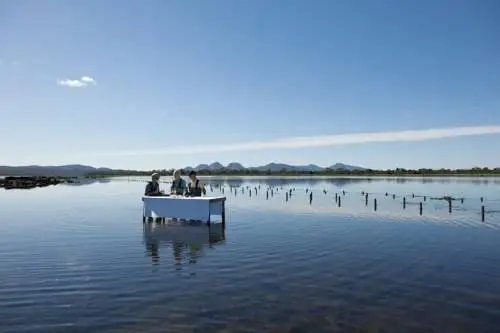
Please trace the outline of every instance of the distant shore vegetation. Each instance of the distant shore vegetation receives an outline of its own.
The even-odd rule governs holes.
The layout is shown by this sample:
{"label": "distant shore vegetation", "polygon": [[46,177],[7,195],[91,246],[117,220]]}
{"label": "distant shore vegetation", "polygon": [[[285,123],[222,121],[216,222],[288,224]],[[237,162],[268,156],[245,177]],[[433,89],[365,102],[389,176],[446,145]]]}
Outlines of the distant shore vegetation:
{"label": "distant shore vegetation", "polygon": [[[203,176],[402,176],[459,176],[482,177],[489,177],[500,176],[500,168],[493,169],[476,167],[471,169],[405,169],[401,168],[384,170],[365,169],[361,170],[326,169],[319,171],[293,170],[259,170],[251,169],[235,170],[227,169],[209,170],[211,169],[196,170],[197,174]],[[91,172],[86,175],[90,177],[105,177],[128,176],[149,176],[153,173],[156,172],[163,176],[169,176],[173,174],[174,169],[161,169],[145,171],[143,170],[114,170],[107,172]],[[191,169],[181,170],[181,174],[187,175]]]}

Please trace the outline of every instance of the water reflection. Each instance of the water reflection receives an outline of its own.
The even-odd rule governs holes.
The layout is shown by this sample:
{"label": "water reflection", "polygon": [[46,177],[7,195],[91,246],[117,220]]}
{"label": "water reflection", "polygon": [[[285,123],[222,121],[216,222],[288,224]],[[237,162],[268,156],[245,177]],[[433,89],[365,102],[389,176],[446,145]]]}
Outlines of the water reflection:
{"label": "water reflection", "polygon": [[204,224],[194,225],[190,225],[182,221],[178,222],[171,222],[166,224],[150,223],[144,224],[143,230],[144,242],[147,254],[151,259],[154,265],[160,263],[160,247],[171,248],[171,254],[177,269],[181,269],[184,263],[195,264],[204,254],[207,246],[210,248],[222,244],[225,239],[225,226],[221,223],[212,223],[208,226]]}
{"label": "water reflection", "polygon": [[491,177],[491,178],[448,177],[332,177],[243,177],[207,177],[208,183],[215,185],[225,185],[235,187],[239,187],[248,182],[257,183],[270,187],[278,187],[288,185],[292,183],[302,187],[313,187],[322,184],[324,184],[341,188],[349,185],[379,183],[407,184],[411,183],[418,184],[449,184],[453,183],[457,184],[488,185],[500,185],[500,179]]}

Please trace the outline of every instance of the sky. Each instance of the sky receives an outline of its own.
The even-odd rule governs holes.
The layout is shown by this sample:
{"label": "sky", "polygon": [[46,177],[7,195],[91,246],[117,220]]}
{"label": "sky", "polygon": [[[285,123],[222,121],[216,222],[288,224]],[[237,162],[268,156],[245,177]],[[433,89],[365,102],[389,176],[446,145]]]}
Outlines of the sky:
{"label": "sky", "polygon": [[326,0],[305,1],[283,0],[184,0],[112,1],[104,0],[68,1],[2,0],[0,9],[0,165],[56,165],[77,163],[104,167],[138,169],[175,168],[218,161],[224,164],[235,161],[249,167],[273,162],[327,166],[339,162],[377,169],[398,168],[435,168],[500,167],[500,4],[497,0]]}

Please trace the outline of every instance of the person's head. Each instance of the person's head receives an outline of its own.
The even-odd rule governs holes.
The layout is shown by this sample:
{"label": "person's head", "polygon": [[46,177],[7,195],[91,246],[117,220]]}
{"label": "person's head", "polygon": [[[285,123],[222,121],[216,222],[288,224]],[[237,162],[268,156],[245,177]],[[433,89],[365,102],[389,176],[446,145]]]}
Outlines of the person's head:
{"label": "person's head", "polygon": [[190,170],[188,177],[189,175],[189,177],[192,181],[196,180],[196,173],[193,169],[191,172]]}
{"label": "person's head", "polygon": [[158,182],[160,178],[160,175],[157,173],[153,173],[152,176],[152,181],[154,182]]}
{"label": "person's head", "polygon": [[180,170],[176,170],[173,172],[173,176],[174,180],[178,180],[181,176],[181,174]]}

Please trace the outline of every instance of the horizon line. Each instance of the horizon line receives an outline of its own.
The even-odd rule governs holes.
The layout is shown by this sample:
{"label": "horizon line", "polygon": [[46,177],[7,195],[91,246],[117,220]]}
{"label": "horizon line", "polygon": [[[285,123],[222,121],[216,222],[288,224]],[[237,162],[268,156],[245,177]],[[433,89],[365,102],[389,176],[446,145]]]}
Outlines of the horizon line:
{"label": "horizon line", "polygon": [[455,137],[472,136],[494,134],[500,134],[500,125],[488,125],[486,126],[471,126],[440,128],[434,128],[419,130],[409,130],[378,132],[369,132],[314,136],[310,136],[288,137],[263,141],[251,141],[228,144],[198,145],[161,148],[150,150],[132,150],[84,153],[83,155],[90,156],[131,156],[154,155],[184,155],[219,152],[259,150],[278,149],[290,149],[323,147],[364,143],[387,142],[424,141]]}

